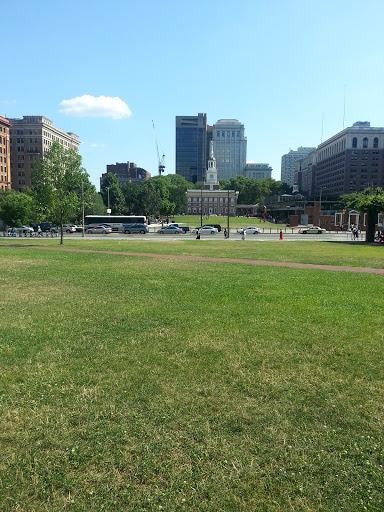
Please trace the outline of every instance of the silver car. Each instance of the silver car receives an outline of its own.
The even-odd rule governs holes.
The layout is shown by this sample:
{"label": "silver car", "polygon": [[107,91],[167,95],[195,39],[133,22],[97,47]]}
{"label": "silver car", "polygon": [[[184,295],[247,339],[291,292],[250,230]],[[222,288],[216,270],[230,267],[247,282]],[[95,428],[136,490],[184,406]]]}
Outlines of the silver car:
{"label": "silver car", "polygon": [[92,234],[98,234],[102,233],[103,234],[107,234],[112,233],[112,229],[111,228],[106,226],[101,225],[99,226],[91,227],[87,229],[87,233]]}
{"label": "silver car", "polygon": [[165,226],[157,231],[158,234],[180,234],[185,232],[180,228],[175,226]]}

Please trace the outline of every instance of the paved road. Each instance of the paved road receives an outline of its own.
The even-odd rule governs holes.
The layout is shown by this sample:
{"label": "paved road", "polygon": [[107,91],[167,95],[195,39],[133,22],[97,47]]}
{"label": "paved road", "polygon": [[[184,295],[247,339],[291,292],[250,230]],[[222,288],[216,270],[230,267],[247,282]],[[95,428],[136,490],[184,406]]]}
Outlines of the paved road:
{"label": "paved road", "polygon": [[[156,241],[172,240],[176,241],[181,240],[194,240],[196,235],[189,233],[177,235],[161,235],[154,232],[150,232],[145,235],[135,234],[128,235],[117,233],[105,234],[85,234],[85,239],[98,239],[123,240],[136,239]],[[283,235],[283,241],[334,241],[351,242],[351,234],[346,232],[340,233],[306,234],[308,235],[300,234],[295,231],[292,233],[292,228],[287,228],[287,230]],[[263,233],[256,235],[247,235],[245,243],[257,241],[279,241],[279,234],[275,232],[273,233]],[[201,240],[207,241],[224,240],[223,232],[213,235],[202,235]],[[235,241],[241,241],[241,235],[231,231],[228,242]],[[77,233],[63,235],[65,239],[82,239],[82,235]],[[359,236],[359,241],[365,241],[365,234]]]}

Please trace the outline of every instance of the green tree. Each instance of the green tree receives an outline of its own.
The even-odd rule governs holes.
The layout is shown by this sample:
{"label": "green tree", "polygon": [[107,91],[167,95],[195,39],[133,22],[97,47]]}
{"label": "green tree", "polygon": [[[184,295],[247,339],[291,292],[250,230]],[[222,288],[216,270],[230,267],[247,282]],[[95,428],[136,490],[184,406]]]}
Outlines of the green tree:
{"label": "green tree", "polygon": [[374,242],[375,232],[375,228],[377,220],[377,215],[380,211],[384,211],[384,192],[382,188],[376,188],[375,190],[367,189],[361,193],[356,193],[340,196],[339,201],[340,207],[359,210],[362,214],[367,213],[367,224],[366,241],[371,243]]}
{"label": "green tree", "polygon": [[63,222],[67,222],[76,217],[81,201],[81,189],[82,183],[89,181],[89,177],[85,170],[81,165],[81,156],[75,151],[71,149],[66,149],[55,140],[50,150],[40,161],[34,163],[33,167],[33,171],[31,179],[36,203],[36,209],[39,215],[43,215],[52,222],[60,224],[61,230],[61,245],[63,242],[63,232],[62,228]]}
{"label": "green tree", "polygon": [[135,183],[128,182],[123,185],[121,189],[125,199],[125,213],[130,214],[138,215],[142,214],[141,197],[141,186]]}
{"label": "green tree", "polygon": [[6,190],[2,193],[0,201],[0,217],[7,226],[17,226],[15,227],[30,223],[33,210],[33,200],[31,196],[20,192]]}
{"label": "green tree", "polygon": [[[84,194],[84,209],[85,215],[106,215],[106,207],[103,201],[101,194],[97,192],[94,185],[90,184],[90,187],[85,187]],[[80,213],[78,218],[81,218],[81,213]]]}
{"label": "green tree", "polygon": [[109,198],[109,204],[112,214],[117,215],[122,214],[125,206],[125,199],[118,180],[116,176],[112,173],[108,173],[104,179],[102,183],[100,192],[103,199],[105,205],[108,206],[108,196]]}
{"label": "green tree", "polygon": [[163,199],[160,192],[156,186],[156,184],[153,179],[151,179],[144,182],[141,188],[141,201],[142,213],[147,216],[156,217],[160,212],[162,207],[162,203]]}

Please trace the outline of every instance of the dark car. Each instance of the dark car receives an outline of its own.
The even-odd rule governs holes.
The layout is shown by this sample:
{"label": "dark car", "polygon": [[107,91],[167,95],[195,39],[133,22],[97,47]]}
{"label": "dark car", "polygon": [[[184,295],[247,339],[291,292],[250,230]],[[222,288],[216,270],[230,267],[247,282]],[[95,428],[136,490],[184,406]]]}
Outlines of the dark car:
{"label": "dark car", "polygon": [[219,232],[223,231],[222,230],[221,225],[217,224],[208,224],[210,225],[205,225],[201,227],[215,227],[218,231]]}
{"label": "dark car", "polygon": [[123,232],[126,234],[136,233],[145,234],[149,231],[147,225],[140,223],[132,223],[130,224],[123,224]]}

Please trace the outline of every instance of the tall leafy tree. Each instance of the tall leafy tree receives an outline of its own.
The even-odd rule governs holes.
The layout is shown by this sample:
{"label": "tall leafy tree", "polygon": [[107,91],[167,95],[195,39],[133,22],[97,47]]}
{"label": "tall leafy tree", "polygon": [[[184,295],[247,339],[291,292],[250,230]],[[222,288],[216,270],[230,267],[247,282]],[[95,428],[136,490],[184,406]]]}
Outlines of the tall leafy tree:
{"label": "tall leafy tree", "polygon": [[160,192],[156,186],[156,184],[153,179],[151,179],[144,182],[141,188],[141,206],[143,210],[143,214],[147,216],[154,217],[158,215],[162,207],[162,203],[163,199]]}
{"label": "tall leafy tree", "polygon": [[50,150],[42,159],[33,165],[32,182],[33,190],[39,210],[44,213],[45,217],[55,223],[60,224],[61,230],[61,245],[63,242],[63,232],[62,228],[63,222],[76,217],[77,212],[81,201],[81,187],[83,183],[89,180],[89,176],[81,165],[81,157],[78,153],[71,149],[66,149],[55,140]]}
{"label": "tall leafy tree", "polygon": [[375,235],[375,227],[377,219],[377,215],[380,211],[384,211],[384,192],[382,188],[376,188],[375,190],[367,189],[363,192],[344,195],[339,198],[339,204],[344,208],[359,210],[362,214],[367,213],[367,223],[366,242],[373,242]]}
{"label": "tall leafy tree", "polygon": [[30,223],[33,210],[33,200],[31,196],[26,194],[14,191],[7,191],[9,190],[3,192],[0,200],[0,217],[7,226],[17,226],[15,227]]}
{"label": "tall leafy tree", "polygon": [[125,200],[125,210],[127,214],[141,215],[142,211],[141,200],[141,186],[135,183],[128,182],[121,187]]}
{"label": "tall leafy tree", "polygon": [[108,196],[109,198],[109,204],[112,214],[117,215],[122,214],[125,206],[125,199],[118,180],[116,176],[112,173],[108,173],[104,179],[101,185],[101,190],[100,192],[103,199],[105,205],[108,206]]}

